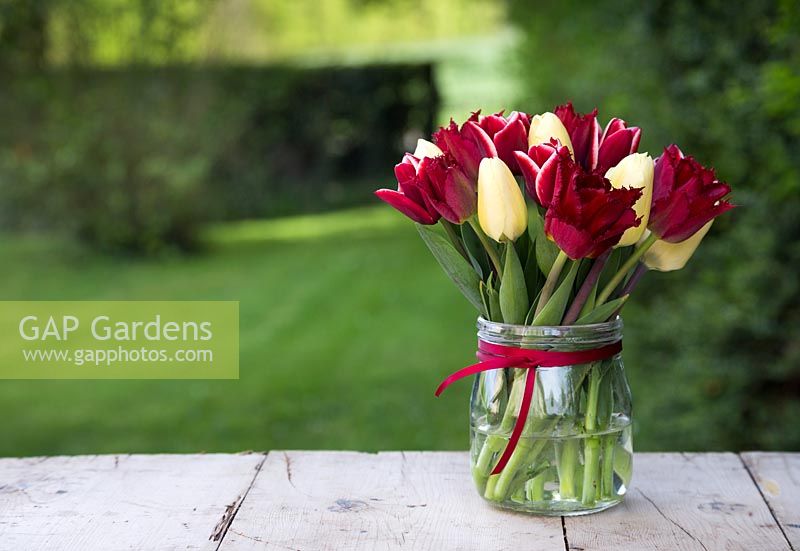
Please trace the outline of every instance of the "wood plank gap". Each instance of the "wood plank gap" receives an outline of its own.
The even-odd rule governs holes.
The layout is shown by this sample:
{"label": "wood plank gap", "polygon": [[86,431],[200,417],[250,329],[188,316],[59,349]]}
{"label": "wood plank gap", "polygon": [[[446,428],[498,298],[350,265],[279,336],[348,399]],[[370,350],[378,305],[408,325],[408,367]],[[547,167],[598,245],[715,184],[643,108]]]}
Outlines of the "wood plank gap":
{"label": "wood plank gap", "polygon": [[254,484],[265,462],[269,452],[265,452],[260,462],[256,465],[254,474],[249,484],[241,496],[230,505],[226,507],[226,510],[210,536],[209,540],[218,542],[216,551],[220,551],[219,550],[232,523],[241,506]]}
{"label": "wood plank gap", "polygon": [[567,535],[567,530],[566,526],[565,517],[561,515],[561,521],[563,537],[565,549],[565,551],[569,551],[569,545]]}
{"label": "wood plank gap", "polygon": [[754,474],[740,453],[736,453],[737,456],[756,487],[761,497],[765,503],[772,517],[779,528],[790,549],[796,551],[784,528],[780,521],[779,521],[771,504],[764,494]]}

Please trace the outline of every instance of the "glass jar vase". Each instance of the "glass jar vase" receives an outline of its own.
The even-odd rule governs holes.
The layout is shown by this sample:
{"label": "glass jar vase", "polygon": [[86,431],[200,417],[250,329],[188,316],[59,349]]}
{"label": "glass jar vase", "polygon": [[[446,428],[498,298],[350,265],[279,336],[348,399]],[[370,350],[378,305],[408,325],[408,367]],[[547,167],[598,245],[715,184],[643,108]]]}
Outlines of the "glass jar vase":
{"label": "glass jar vase", "polygon": [[[620,353],[610,358],[586,364],[536,368],[532,402],[521,437],[509,461],[499,474],[491,474],[507,444],[518,415],[527,369],[512,368],[481,372],[476,376],[471,397],[471,470],[477,489],[485,499],[496,506],[543,515],[577,515],[600,511],[620,503],[630,483],[632,472],[631,399]],[[620,318],[601,324],[570,326],[520,326],[493,322],[478,318],[478,339],[490,344],[520,348],[567,352],[595,349],[621,341],[623,324]]]}

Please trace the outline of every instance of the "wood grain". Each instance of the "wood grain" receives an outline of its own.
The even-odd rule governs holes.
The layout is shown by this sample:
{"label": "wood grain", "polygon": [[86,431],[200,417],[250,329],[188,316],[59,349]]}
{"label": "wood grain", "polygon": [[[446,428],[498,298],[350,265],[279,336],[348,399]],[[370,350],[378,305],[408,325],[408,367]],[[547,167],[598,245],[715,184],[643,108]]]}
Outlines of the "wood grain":
{"label": "wood grain", "polygon": [[373,454],[350,452],[272,452],[263,454],[217,455],[89,456],[16,459],[0,459],[0,551],[123,550],[331,550],[400,549],[445,551],[456,550],[590,550],[759,550],[780,551],[798,547],[800,532],[800,454],[767,453],[729,454],[636,454],[633,485],[624,504],[609,511],[584,517],[552,518],[537,517],[497,510],[480,500],[469,476],[466,452],[393,452]]}
{"label": "wood grain", "polygon": [[775,517],[780,524],[785,535],[795,550],[800,549],[800,453],[781,453],[750,452],[741,454],[746,465],[759,487]]}
{"label": "wood grain", "polygon": [[19,551],[48,551],[187,550],[216,550],[219,543],[209,538],[228,507],[245,494],[264,458],[263,454],[232,455],[211,454],[207,455],[143,455],[52,457],[0,460],[0,550]]}
{"label": "wood grain", "polygon": [[632,486],[624,503],[609,511],[591,516],[566,518],[565,523],[569,549],[576,551],[605,550],[688,550],[711,551],[743,550],[752,551],[778,551],[791,549],[739,457],[733,453],[649,454],[636,454]]}
{"label": "wood grain", "polygon": [[470,476],[467,453],[450,453],[395,452],[374,454],[339,452],[271,452],[256,481],[235,518],[221,547],[221,551],[262,550],[333,550],[398,549],[443,551],[466,550],[561,551],[565,548],[560,518],[536,518],[495,509],[484,503],[475,490]]}

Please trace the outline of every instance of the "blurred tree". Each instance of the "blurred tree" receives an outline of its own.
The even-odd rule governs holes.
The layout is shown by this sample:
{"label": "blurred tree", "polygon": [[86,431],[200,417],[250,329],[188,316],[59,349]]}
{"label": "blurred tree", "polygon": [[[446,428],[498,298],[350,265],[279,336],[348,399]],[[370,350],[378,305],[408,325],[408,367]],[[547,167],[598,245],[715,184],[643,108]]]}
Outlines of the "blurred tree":
{"label": "blurred tree", "polygon": [[656,155],[671,140],[705,164],[714,164],[720,177],[732,183],[739,209],[718,221],[688,269],[668,275],[652,274],[638,290],[639,306],[633,304],[625,314],[630,332],[629,365],[642,382],[636,407],[648,424],[639,441],[648,449],[800,448],[800,432],[793,428],[800,411],[800,287],[794,273],[800,265],[800,48],[800,4],[793,0],[732,4],[719,0],[665,0],[647,3],[619,0],[595,5],[574,1],[540,4],[512,1],[512,19],[527,31],[518,62],[529,93],[525,105],[534,110],[551,109],[554,104],[572,98],[584,111],[598,105],[602,116],[619,115],[644,128],[642,148]]}
{"label": "blurred tree", "polygon": [[1,0],[0,5],[0,70],[11,70],[33,68],[42,68],[46,62],[48,13],[51,2],[47,0],[17,1],[13,0]]}

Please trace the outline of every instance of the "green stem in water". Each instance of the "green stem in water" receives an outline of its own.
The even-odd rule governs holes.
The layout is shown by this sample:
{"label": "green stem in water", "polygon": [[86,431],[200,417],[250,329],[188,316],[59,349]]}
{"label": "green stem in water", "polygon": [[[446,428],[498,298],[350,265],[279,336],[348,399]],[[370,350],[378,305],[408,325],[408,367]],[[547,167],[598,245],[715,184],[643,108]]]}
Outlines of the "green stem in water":
{"label": "green stem in water", "polygon": [[586,410],[584,426],[587,437],[584,446],[584,467],[582,501],[583,505],[588,506],[594,505],[599,483],[599,458],[600,445],[599,438],[592,435],[597,427],[597,418],[600,382],[602,378],[599,365],[595,364],[591,369],[586,405]]}
{"label": "green stem in water", "polygon": [[558,454],[558,458],[557,466],[559,481],[559,493],[561,499],[574,499],[576,496],[576,486],[575,473],[577,466],[577,460],[579,452],[578,440],[573,439],[568,439],[563,442],[559,443],[557,448]]}
{"label": "green stem in water", "polygon": [[617,495],[613,485],[614,463],[614,452],[616,445],[617,433],[611,433],[604,438],[602,453],[602,496],[608,499],[612,499]]}
{"label": "green stem in water", "polygon": [[613,292],[622,281],[630,270],[634,267],[645,252],[654,244],[657,238],[652,232],[645,241],[641,245],[637,247],[631,255],[619,269],[609,282],[600,293],[596,299],[595,308],[605,303]]}
{"label": "green stem in water", "polygon": [[542,501],[544,498],[544,486],[546,477],[548,473],[549,469],[546,469],[527,482],[525,487],[526,493],[526,499],[529,501]]}
{"label": "green stem in water", "polygon": [[502,264],[497,249],[491,241],[489,237],[484,233],[477,220],[474,216],[468,220],[468,221],[478,237],[487,253],[500,279],[502,279]]}
{"label": "green stem in water", "polygon": [[599,476],[600,442],[598,437],[590,437],[586,439],[584,450],[584,470],[582,494],[582,504],[589,507],[594,505],[596,500],[596,495],[599,489]]}
{"label": "green stem in water", "polygon": [[560,250],[551,268],[541,292],[539,300],[535,312],[535,316],[538,315],[547,303],[556,288],[560,274],[568,258],[567,254]]}
{"label": "green stem in water", "polygon": [[455,225],[442,218],[441,217],[440,222],[443,227],[449,239],[453,245],[462,257],[470,263],[470,259],[464,247],[461,239],[458,235],[453,226]]}

